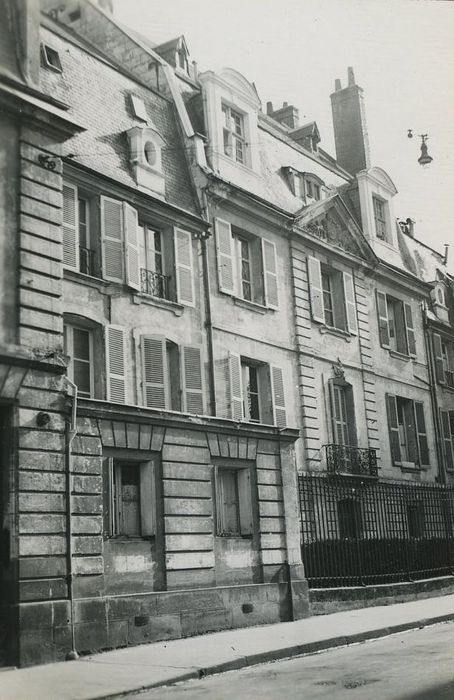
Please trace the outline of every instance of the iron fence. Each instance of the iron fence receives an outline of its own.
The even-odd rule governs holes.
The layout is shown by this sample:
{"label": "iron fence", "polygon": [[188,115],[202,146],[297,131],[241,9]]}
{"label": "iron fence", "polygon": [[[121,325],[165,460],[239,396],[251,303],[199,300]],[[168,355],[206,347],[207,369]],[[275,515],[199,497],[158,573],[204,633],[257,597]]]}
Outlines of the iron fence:
{"label": "iron fence", "polygon": [[324,588],[410,581],[454,574],[454,488],[439,485],[408,482],[363,480],[350,477],[335,477],[318,474],[304,474],[299,476],[299,482],[302,530],[302,556],[310,588]]}

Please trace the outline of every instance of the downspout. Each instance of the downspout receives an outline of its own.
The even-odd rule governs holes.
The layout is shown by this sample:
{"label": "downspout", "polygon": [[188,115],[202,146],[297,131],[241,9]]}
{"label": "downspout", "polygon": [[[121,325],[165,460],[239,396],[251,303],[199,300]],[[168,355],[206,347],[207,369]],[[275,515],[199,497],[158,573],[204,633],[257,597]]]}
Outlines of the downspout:
{"label": "downspout", "polygon": [[[209,271],[207,241],[209,236],[208,232],[204,232],[201,236],[202,264],[203,268],[203,279],[205,307],[206,311],[205,325],[207,336],[207,346],[210,384],[209,391],[211,410],[213,416],[217,416],[215,382],[214,359],[214,352],[213,331],[209,277]],[[201,190],[203,204],[202,206],[205,219],[208,224],[208,209],[206,192],[203,187]]]}
{"label": "downspout", "polygon": [[432,343],[429,342],[429,326],[427,316],[427,308],[425,302],[423,308],[424,332],[425,346],[428,359],[429,378],[429,382],[431,398],[431,403],[435,432],[437,456],[439,467],[439,479],[441,484],[446,484],[446,479],[443,450],[441,448],[441,429],[437,396],[436,389],[436,377],[432,347]]}

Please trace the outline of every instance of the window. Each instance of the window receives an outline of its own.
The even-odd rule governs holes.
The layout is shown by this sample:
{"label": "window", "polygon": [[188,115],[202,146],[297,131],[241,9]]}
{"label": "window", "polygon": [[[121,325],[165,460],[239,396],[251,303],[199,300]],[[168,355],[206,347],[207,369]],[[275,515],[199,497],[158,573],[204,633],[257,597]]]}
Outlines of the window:
{"label": "window", "polygon": [[407,504],[407,513],[408,531],[410,538],[420,538],[424,536],[425,528],[425,523],[424,504],[417,500],[416,502]]}
{"label": "window", "polygon": [[152,228],[146,224],[142,224],[139,228],[139,238],[141,273],[141,291],[148,295],[164,299],[170,299],[170,282],[169,277],[164,274],[164,261],[163,238],[162,233]]}
{"label": "window", "polygon": [[174,410],[197,414],[204,414],[204,388],[201,349],[197,347],[179,345],[161,336],[143,335],[138,338],[140,350],[142,374],[142,404],[150,408]]}
{"label": "window", "polygon": [[404,355],[416,356],[416,344],[412,309],[411,305],[384,293],[377,291],[377,308],[380,342],[382,346],[388,349]]}
{"label": "window", "polygon": [[314,174],[310,174],[306,173],[304,176],[304,180],[306,196],[307,198],[316,201],[320,201],[322,194],[322,188],[324,185],[323,181]]}
{"label": "window", "polygon": [[454,343],[451,342],[444,339],[437,333],[433,333],[433,340],[434,360],[436,377],[438,383],[443,384],[451,388],[454,388]]}
{"label": "window", "polygon": [[355,334],[358,332],[354,286],[352,273],[338,270],[322,263],[316,257],[308,256],[307,260],[308,268],[310,301],[312,317],[314,321],[322,323],[328,327]]}
{"label": "window", "polygon": [[276,247],[273,241],[233,228],[229,222],[221,219],[215,219],[217,258],[219,286],[220,291],[251,302],[276,309],[279,304],[279,290]]}
{"label": "window", "polygon": [[377,239],[378,238],[386,241],[388,237],[387,229],[386,210],[386,205],[385,201],[375,196],[372,196],[374,215],[375,227]]}
{"label": "window", "polygon": [[254,530],[252,507],[251,478],[250,467],[239,467],[215,466],[215,501],[216,523],[216,535],[222,537],[238,537],[252,535]]}
{"label": "window", "polygon": [[454,470],[454,411],[448,411],[440,410],[440,417],[445,464],[446,469],[450,470]]}
{"label": "window", "polygon": [[334,443],[338,445],[351,446],[355,446],[357,442],[355,416],[353,397],[353,390],[351,385],[346,383],[339,383],[335,380],[329,382],[333,436]]}
{"label": "window", "polygon": [[355,499],[351,498],[345,498],[338,501],[337,506],[338,515],[339,535],[341,539],[350,539],[359,537],[361,535],[363,527],[362,522],[362,516],[361,503]]}
{"label": "window", "polygon": [[248,358],[242,357],[234,353],[229,353],[229,362],[230,406],[230,417],[236,420],[269,424],[273,424],[283,427],[287,424],[285,401],[285,394],[283,373],[281,368]]}
{"label": "window", "polygon": [[148,537],[155,534],[156,526],[156,466],[153,460],[145,461],[107,457],[103,461],[104,499],[104,531],[106,536],[127,537],[133,538]]}
{"label": "window", "polygon": [[43,66],[48,68],[56,72],[62,73],[62,67],[58,51],[45,44],[41,44],[41,61]]}
{"label": "window", "polygon": [[97,208],[93,206],[93,199],[83,193],[74,185],[65,182],[63,186],[63,263],[65,267],[76,270],[88,275],[95,275],[98,271],[96,265],[96,241],[91,238],[91,222]]}
{"label": "window", "polygon": [[64,328],[64,344],[65,354],[69,356],[68,377],[78,386],[78,394],[80,397],[89,398],[93,397],[94,393],[93,352],[93,341],[92,332],[87,329],[65,325]]}
{"label": "window", "polygon": [[244,122],[244,116],[227,105],[222,104],[223,124],[223,136],[224,154],[241,164],[246,164],[246,146]]}
{"label": "window", "polygon": [[390,446],[393,465],[413,467],[429,465],[429,453],[423,403],[394,395],[386,394],[386,400]]}

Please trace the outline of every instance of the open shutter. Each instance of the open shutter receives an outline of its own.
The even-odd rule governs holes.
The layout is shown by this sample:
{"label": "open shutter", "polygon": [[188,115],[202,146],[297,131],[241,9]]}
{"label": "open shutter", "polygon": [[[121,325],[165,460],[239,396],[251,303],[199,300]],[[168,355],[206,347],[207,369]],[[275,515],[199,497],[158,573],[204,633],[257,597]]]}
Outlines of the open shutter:
{"label": "open shutter", "polygon": [[153,461],[148,461],[140,464],[140,504],[141,526],[141,536],[148,537],[155,535],[156,529],[156,506],[155,483],[155,470]]}
{"label": "open shutter", "polygon": [[233,241],[230,223],[216,217],[215,222],[216,246],[217,256],[218,278],[220,291],[233,295],[235,291],[234,284],[234,262]]}
{"label": "open shutter", "polygon": [[138,230],[138,218],[137,211],[127,203],[123,202],[123,216],[125,247],[125,259],[126,281],[129,286],[140,291],[139,249]]}
{"label": "open shutter", "polygon": [[166,409],[169,405],[167,373],[166,358],[166,339],[160,336],[144,335],[141,338],[142,375],[142,384],[143,402],[148,407]]}
{"label": "open shutter", "polygon": [[113,488],[113,458],[105,458],[103,461],[103,535],[106,540],[114,534],[114,529],[113,525],[114,519]]}
{"label": "open shutter", "polygon": [[78,270],[79,268],[79,247],[78,224],[78,198],[77,187],[71,184],[63,183],[63,266]]}
{"label": "open shutter", "polygon": [[197,347],[181,346],[181,370],[183,397],[183,410],[188,413],[199,414],[204,414],[203,373],[201,355],[201,349]]}
{"label": "open shutter", "polygon": [[178,228],[174,228],[175,264],[177,301],[188,306],[194,306],[194,282],[193,259],[192,236],[190,232]]}
{"label": "open shutter", "polygon": [[274,243],[265,239],[262,239],[262,259],[263,269],[264,289],[265,305],[271,308],[278,308],[279,301],[278,298],[278,287],[277,266],[276,247]]}
{"label": "open shutter", "polygon": [[322,282],[321,273],[321,265],[319,260],[311,256],[308,256],[307,260],[309,284],[309,288],[311,307],[312,318],[318,322],[325,323]]}
{"label": "open shutter", "polygon": [[445,465],[446,469],[451,470],[454,468],[454,457],[452,439],[450,427],[450,417],[448,411],[440,411],[440,417],[442,429],[442,436],[444,448],[445,461]]}
{"label": "open shutter", "polygon": [[287,425],[285,402],[285,394],[283,378],[283,372],[280,367],[272,366],[270,367],[271,377],[272,394],[273,404],[273,410],[274,424],[281,428]]}
{"label": "open shutter", "polygon": [[345,306],[347,322],[347,330],[352,334],[357,335],[358,331],[354,286],[353,275],[347,272],[343,272],[343,282]]}
{"label": "open shutter", "polygon": [[124,278],[123,275],[123,203],[117,200],[102,196],[100,197],[101,214],[101,229],[103,258],[102,262],[103,278],[107,280],[122,283]]}
{"label": "open shutter", "polygon": [[414,329],[412,309],[410,304],[404,303],[404,309],[406,332],[408,354],[412,356],[416,356],[416,348],[415,333]]}
{"label": "open shutter", "polygon": [[252,502],[251,485],[251,477],[250,468],[243,468],[238,470],[238,486],[239,508],[240,530],[241,535],[245,535],[252,534],[254,529],[253,524]]}
{"label": "open shutter", "polygon": [[433,341],[434,357],[436,378],[438,383],[445,383],[445,377],[443,361],[442,346],[441,336],[437,333],[433,333]]}
{"label": "open shutter", "polygon": [[125,334],[123,328],[111,325],[106,327],[106,367],[107,399],[115,403],[126,403],[126,398],[125,358]]}
{"label": "open shutter", "polygon": [[234,353],[229,353],[229,368],[230,390],[230,402],[231,410],[230,408],[231,418],[239,421],[243,420],[243,395],[242,388],[241,365],[241,361],[240,356]]}
{"label": "open shutter", "polygon": [[414,402],[415,416],[416,427],[418,442],[419,462],[421,466],[429,466],[430,462],[427,435],[424,414],[424,407],[422,402]]}
{"label": "open shutter", "polygon": [[399,434],[398,418],[396,397],[390,394],[386,394],[386,400],[388,424],[389,436],[392,461],[393,465],[400,465],[401,463],[400,441]]}
{"label": "open shutter", "polygon": [[389,348],[390,346],[389,324],[388,315],[386,294],[377,290],[376,293],[377,310],[379,331],[380,343],[383,347]]}

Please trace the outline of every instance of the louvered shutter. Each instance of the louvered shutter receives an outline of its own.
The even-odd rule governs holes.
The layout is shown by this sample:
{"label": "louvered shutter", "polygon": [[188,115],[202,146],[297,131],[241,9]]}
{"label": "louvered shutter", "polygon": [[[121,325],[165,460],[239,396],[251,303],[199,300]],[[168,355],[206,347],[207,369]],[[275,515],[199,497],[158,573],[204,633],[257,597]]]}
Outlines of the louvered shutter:
{"label": "louvered shutter", "polygon": [[276,247],[274,243],[265,239],[262,239],[262,259],[263,269],[264,289],[265,305],[271,308],[278,308],[279,303],[278,294],[277,258],[276,253]]}
{"label": "louvered shutter", "polygon": [[193,260],[192,237],[190,232],[175,227],[174,232],[175,260],[176,288],[177,292],[177,301],[185,305],[194,306],[194,281]]}
{"label": "louvered shutter", "polygon": [[325,323],[322,282],[320,261],[316,258],[308,255],[307,259],[309,286],[312,319],[321,323]]}
{"label": "louvered shutter", "polygon": [[125,356],[125,336],[124,329],[117,326],[111,325],[106,327],[106,369],[107,399],[115,403],[126,403],[126,398]]}
{"label": "louvered shutter", "polygon": [[141,338],[142,378],[142,385],[143,401],[146,407],[160,409],[166,409],[169,405],[167,368],[166,357],[166,339],[160,336],[144,335]]}
{"label": "louvered shutter", "polygon": [[243,468],[238,470],[238,485],[239,507],[240,531],[242,535],[252,534],[254,529],[253,524],[252,499],[251,488],[251,474],[249,468]]}
{"label": "louvered shutter", "polygon": [[274,424],[281,428],[287,425],[285,402],[285,394],[283,378],[283,370],[279,367],[271,366],[270,370],[271,374],[272,397],[273,401],[273,410]]}
{"label": "louvered shutter", "polygon": [[107,197],[101,196],[100,200],[101,212],[101,227],[103,262],[102,266],[104,279],[111,281],[122,283],[124,279],[123,272],[123,252],[124,248],[123,243],[123,203],[119,201]]}
{"label": "louvered shutter", "polygon": [[383,347],[389,348],[390,346],[389,324],[388,315],[386,294],[383,293],[377,290],[376,295],[377,311],[379,331],[380,343]]}
{"label": "louvered shutter", "polygon": [[438,383],[445,384],[445,377],[443,360],[441,336],[437,333],[433,333],[433,341],[434,357],[436,378]]}
{"label": "louvered shutter", "polygon": [[349,272],[343,272],[343,284],[345,305],[347,324],[347,330],[352,334],[358,334],[358,329],[356,311],[356,307],[353,276]]}
{"label": "louvered shutter", "polygon": [[151,461],[140,463],[140,504],[141,526],[141,533],[142,537],[149,537],[155,535],[156,529],[156,506],[155,483],[155,464]]}
{"label": "louvered shutter", "polygon": [[400,441],[399,434],[398,417],[396,396],[387,393],[386,398],[387,413],[389,436],[392,461],[393,465],[400,465],[401,463]]}
{"label": "louvered shutter", "polygon": [[108,458],[103,459],[103,534],[104,538],[110,538],[114,533],[114,517],[113,494],[113,458]]}
{"label": "louvered shutter", "polygon": [[412,356],[416,356],[416,344],[414,327],[412,309],[410,304],[404,303],[404,311],[406,331],[407,342],[408,354]]}
{"label": "louvered shutter", "polygon": [[64,182],[63,187],[63,265],[69,268],[79,270],[79,246],[78,223],[78,194],[77,187]]}
{"label": "louvered shutter", "polygon": [[126,281],[129,286],[140,291],[139,249],[138,228],[138,218],[137,211],[127,203],[123,202],[123,218],[125,246],[125,259]]}
{"label": "louvered shutter", "polygon": [[329,389],[333,436],[334,444],[345,445],[349,444],[348,430],[346,412],[345,398],[343,388],[330,381],[329,384]]}
{"label": "louvered shutter", "polygon": [[229,353],[229,368],[230,390],[230,410],[231,418],[239,421],[243,420],[243,394],[242,387],[241,364],[240,356],[234,353]]}
{"label": "louvered shutter", "polygon": [[450,427],[450,417],[448,411],[440,411],[440,417],[442,429],[442,436],[444,448],[445,461],[445,465],[446,469],[452,470],[454,467],[454,457],[452,439]]}
{"label": "louvered shutter", "polygon": [[429,456],[428,442],[424,414],[424,407],[422,402],[414,402],[415,415],[415,419],[418,442],[419,462],[421,466],[429,466],[430,463]]}
{"label": "louvered shutter", "polygon": [[234,249],[230,223],[216,217],[215,222],[215,227],[217,258],[218,275],[219,287],[220,291],[233,295],[235,293],[234,272]]}
{"label": "louvered shutter", "polygon": [[199,414],[204,414],[203,375],[201,353],[201,349],[197,347],[181,346],[181,369],[183,396],[183,410],[188,413]]}

